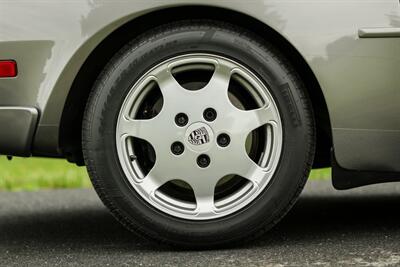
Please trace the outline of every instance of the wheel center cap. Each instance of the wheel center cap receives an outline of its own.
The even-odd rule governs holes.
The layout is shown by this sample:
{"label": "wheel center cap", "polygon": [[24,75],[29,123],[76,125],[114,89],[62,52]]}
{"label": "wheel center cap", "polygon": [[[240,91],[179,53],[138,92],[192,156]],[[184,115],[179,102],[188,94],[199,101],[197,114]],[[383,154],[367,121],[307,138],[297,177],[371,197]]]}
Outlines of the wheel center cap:
{"label": "wheel center cap", "polygon": [[209,149],[212,145],[214,141],[214,135],[213,131],[211,127],[205,123],[201,122],[195,122],[188,127],[185,134],[185,142],[190,149],[196,152],[201,152]]}

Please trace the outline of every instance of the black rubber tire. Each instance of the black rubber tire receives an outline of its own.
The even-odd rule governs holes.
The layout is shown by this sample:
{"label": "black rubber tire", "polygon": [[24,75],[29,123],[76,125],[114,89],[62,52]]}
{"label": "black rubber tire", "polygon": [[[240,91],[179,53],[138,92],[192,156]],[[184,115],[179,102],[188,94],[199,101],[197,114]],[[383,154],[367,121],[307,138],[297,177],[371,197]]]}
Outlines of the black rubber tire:
{"label": "black rubber tire", "polygon": [[[129,43],[115,55],[98,78],[90,95],[85,111],[83,123],[83,150],[85,162],[94,187],[101,199],[115,217],[130,230],[159,242],[186,248],[211,248],[223,245],[232,245],[255,238],[268,230],[286,214],[295,202],[304,186],[312,165],[315,149],[315,131],[312,107],[301,80],[285,56],[265,40],[246,30],[229,24],[206,20],[180,21],[161,26],[145,33]],[[133,83],[148,69],[167,58],[192,52],[204,52],[218,54],[235,60],[253,70],[269,87],[280,112],[283,128],[283,147],[279,165],[269,185],[253,202],[238,212],[222,218],[205,221],[193,221],[176,218],[157,210],[140,197],[127,181],[118,159],[115,139],[116,123],[122,103]]]}

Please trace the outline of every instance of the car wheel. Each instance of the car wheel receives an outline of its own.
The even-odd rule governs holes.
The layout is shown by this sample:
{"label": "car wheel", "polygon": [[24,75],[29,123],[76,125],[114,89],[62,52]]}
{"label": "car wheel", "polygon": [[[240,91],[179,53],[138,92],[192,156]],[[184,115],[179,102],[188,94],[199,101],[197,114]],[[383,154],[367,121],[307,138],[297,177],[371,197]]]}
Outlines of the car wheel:
{"label": "car wheel", "polygon": [[83,149],[85,161],[95,189],[102,200],[116,218],[130,230],[164,243],[186,247],[207,248],[246,241],[258,236],[276,224],[295,202],[304,185],[312,164],[315,142],[315,133],[312,109],[303,84],[285,56],[265,40],[246,30],[229,24],[200,20],[171,23],[149,31],[132,41],[117,53],[98,78],[88,100],[83,123]]}

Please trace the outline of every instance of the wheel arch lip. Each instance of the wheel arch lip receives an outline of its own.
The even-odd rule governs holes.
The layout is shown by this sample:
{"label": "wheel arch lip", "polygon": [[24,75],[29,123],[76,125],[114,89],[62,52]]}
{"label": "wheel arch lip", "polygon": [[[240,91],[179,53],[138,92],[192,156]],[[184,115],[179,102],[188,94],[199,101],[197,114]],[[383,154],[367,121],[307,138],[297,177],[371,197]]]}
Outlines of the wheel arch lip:
{"label": "wheel arch lip", "polygon": [[[87,98],[89,89],[81,85],[92,86],[82,83],[82,76],[89,74],[93,82],[100,72],[102,67],[93,72],[94,57],[110,45],[110,40],[129,27],[133,27],[138,35],[147,28],[139,29],[140,23],[159,17],[155,25],[166,22],[170,19],[190,19],[195,10],[203,9],[209,11],[207,18],[235,24],[235,18],[242,17],[245,21],[236,25],[249,28],[262,37],[272,33],[277,42],[284,44],[283,49],[290,49],[285,54],[294,62],[308,89],[313,104],[325,114],[322,124],[327,136],[325,137],[328,149],[327,155],[332,144],[331,131],[328,109],[317,77],[301,52],[295,45],[287,34],[278,27],[279,22],[270,19],[266,21],[259,13],[240,11],[236,6],[228,8],[221,3],[216,2],[211,5],[200,4],[196,5],[186,5],[174,6],[170,4],[160,5],[142,10],[138,10],[118,18],[99,28],[93,35],[86,37],[76,49],[63,69],[43,106],[33,146],[33,153],[39,155],[49,155],[71,157],[71,161],[79,161],[80,157],[75,155],[80,154],[80,132],[72,134],[79,140],[66,140],[70,134],[68,129],[72,129],[71,124],[82,118],[82,114],[72,114],[77,112],[75,102],[79,98]],[[75,129],[80,130],[81,122]],[[120,50],[118,44],[114,52]],[[83,112],[82,106],[78,111]],[[178,12],[181,16],[175,16]],[[69,148],[74,145],[78,147]],[[85,103],[78,103],[84,106]],[[81,93],[78,91],[86,91]],[[317,118],[317,126],[319,123]]]}

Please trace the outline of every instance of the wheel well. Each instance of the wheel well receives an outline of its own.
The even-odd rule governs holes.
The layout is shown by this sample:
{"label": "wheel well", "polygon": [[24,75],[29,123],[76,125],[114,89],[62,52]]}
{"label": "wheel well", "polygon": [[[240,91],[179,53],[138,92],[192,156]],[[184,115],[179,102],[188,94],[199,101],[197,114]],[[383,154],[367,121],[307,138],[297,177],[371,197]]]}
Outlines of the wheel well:
{"label": "wheel well", "polygon": [[142,33],[161,24],[184,19],[212,19],[237,25],[247,29],[262,37],[268,36],[268,41],[274,44],[293,64],[305,84],[313,106],[317,129],[317,148],[314,167],[330,166],[330,151],[332,146],[331,129],[328,111],[320,86],[312,71],[301,55],[287,40],[274,30],[260,21],[243,14],[230,10],[213,7],[188,6],[171,8],[157,11],[147,14],[126,23],[109,35],[94,49],[80,69],[72,85],[65,104],[61,120],[59,142],[62,153],[69,161],[80,165],[84,164],[83,160],[81,142],[82,120],[86,102],[92,87],[99,74],[115,53],[131,40]]}

